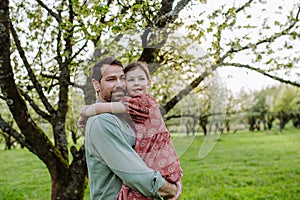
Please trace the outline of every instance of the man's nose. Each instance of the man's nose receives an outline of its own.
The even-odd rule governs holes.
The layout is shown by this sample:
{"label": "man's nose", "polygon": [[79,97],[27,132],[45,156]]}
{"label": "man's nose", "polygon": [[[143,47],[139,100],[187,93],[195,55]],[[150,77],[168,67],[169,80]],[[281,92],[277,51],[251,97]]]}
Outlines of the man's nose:
{"label": "man's nose", "polygon": [[119,87],[123,87],[125,85],[125,81],[123,80],[124,79],[118,78],[116,82],[116,86]]}

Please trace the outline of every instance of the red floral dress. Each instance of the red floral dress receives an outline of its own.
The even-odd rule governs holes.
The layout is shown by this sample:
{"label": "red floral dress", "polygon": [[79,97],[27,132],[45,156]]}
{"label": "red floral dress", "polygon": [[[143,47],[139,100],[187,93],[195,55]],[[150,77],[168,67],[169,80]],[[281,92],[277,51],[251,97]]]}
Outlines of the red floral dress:
{"label": "red floral dress", "polygon": [[[183,174],[177,154],[175,150],[168,131],[166,127],[157,102],[151,95],[147,94],[145,95],[141,95],[130,97],[124,97],[121,101],[125,106],[134,124],[136,131],[136,143],[135,150],[144,161],[149,168],[159,171],[164,178],[169,182],[175,183],[181,180]],[[150,199],[124,185],[123,186],[117,198],[119,200],[124,200],[128,199],[133,200],[139,200]]]}

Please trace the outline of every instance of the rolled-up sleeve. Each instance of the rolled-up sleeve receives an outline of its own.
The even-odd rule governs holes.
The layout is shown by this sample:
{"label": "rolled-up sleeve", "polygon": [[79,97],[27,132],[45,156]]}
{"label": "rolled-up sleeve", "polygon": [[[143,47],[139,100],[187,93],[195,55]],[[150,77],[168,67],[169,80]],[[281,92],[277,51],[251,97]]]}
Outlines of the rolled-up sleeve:
{"label": "rolled-up sleeve", "polygon": [[130,127],[123,123],[116,117],[110,114],[102,114],[92,118],[88,121],[87,128],[89,128],[87,137],[88,137],[91,153],[110,168],[127,186],[149,197],[153,197],[155,199],[161,199],[158,194],[158,190],[163,186],[165,180],[160,173],[147,167],[143,160],[139,156],[132,147],[132,139],[134,139],[133,132]]}

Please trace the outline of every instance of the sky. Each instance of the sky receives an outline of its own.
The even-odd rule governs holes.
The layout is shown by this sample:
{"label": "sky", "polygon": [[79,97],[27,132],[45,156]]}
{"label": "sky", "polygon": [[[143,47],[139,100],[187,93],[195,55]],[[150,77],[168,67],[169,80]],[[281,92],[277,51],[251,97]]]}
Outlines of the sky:
{"label": "sky", "polygon": [[[279,81],[272,79],[257,72],[245,69],[234,67],[222,67],[218,69],[219,76],[223,79],[221,80],[226,84],[227,88],[231,90],[235,93],[240,91],[241,89],[248,90],[259,90],[268,86],[279,84]],[[262,17],[268,16],[270,20],[269,25],[272,26],[274,20],[280,21],[280,15],[274,15],[274,11],[279,7],[277,6],[282,6],[284,13],[284,11],[288,12],[296,1],[294,0],[272,0],[270,1],[266,1],[266,5],[264,5],[266,9]],[[225,4],[224,1],[217,0],[215,1],[207,1],[207,3],[203,5],[203,3],[199,9],[208,10],[213,11],[211,10],[219,9],[220,5]],[[257,9],[251,9],[252,16],[261,16],[261,13],[256,13],[261,11],[261,7],[257,7]],[[225,1],[229,6],[241,3],[240,1],[232,0]],[[252,22],[254,20],[254,25],[256,20],[260,20],[261,19],[252,19],[251,17]],[[259,25],[261,21],[257,21]],[[240,57],[239,60],[244,61]],[[245,23],[243,20],[241,23]],[[250,65],[252,64],[248,62]]]}
{"label": "sky", "polygon": [[249,70],[242,69],[234,67],[224,67],[226,68],[222,68],[218,69],[219,76],[221,77],[222,82],[224,82],[226,86],[226,88],[230,90],[234,93],[238,93],[241,90],[251,91],[258,90],[265,88],[268,86],[279,84],[279,82],[275,80],[265,76],[257,72],[256,72]]}

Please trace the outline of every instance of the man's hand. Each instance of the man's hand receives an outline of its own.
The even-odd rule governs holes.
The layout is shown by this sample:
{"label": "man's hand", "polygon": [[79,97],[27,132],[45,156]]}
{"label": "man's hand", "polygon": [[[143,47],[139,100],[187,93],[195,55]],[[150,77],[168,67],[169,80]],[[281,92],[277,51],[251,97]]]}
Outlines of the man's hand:
{"label": "man's hand", "polygon": [[173,200],[178,200],[181,195],[182,191],[182,183],[183,182],[180,181],[176,182],[177,189],[177,193],[174,198],[170,199]]}
{"label": "man's hand", "polygon": [[170,183],[166,181],[163,186],[159,189],[158,194],[162,197],[167,200],[168,199],[172,199],[176,196],[177,192],[177,186],[174,184]]}

